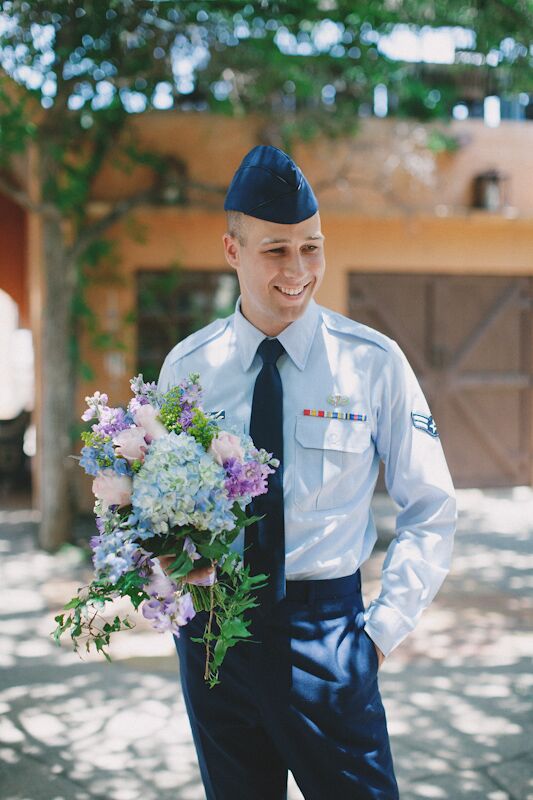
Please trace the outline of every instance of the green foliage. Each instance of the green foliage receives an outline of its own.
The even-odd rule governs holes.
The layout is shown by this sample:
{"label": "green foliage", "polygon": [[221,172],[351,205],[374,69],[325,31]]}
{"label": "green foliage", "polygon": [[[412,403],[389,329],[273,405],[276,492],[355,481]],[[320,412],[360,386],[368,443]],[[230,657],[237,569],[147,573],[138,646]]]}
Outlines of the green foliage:
{"label": "green foliage", "polygon": [[22,95],[14,96],[13,92],[8,92],[6,88],[8,83],[5,77],[0,74],[0,165],[8,165],[12,155],[23,152],[28,144],[35,136],[37,132],[37,126],[32,120],[28,109],[30,97]]}
{"label": "green foliage", "polygon": [[86,446],[95,448],[97,452],[96,459],[98,465],[104,468],[112,467],[114,463],[114,459],[108,456],[102,455],[101,448],[106,444],[111,443],[112,439],[111,436],[91,431],[84,430],[80,433],[80,437]]}
{"label": "green foliage", "polygon": [[177,432],[181,432],[181,426],[179,421],[182,411],[182,391],[179,386],[175,386],[166,393],[160,413],[160,417],[167,430]]}
{"label": "green foliage", "polygon": [[[238,554],[230,552],[224,560],[219,572],[217,582],[211,587],[188,586],[193,598],[193,603],[197,611],[209,611],[213,606],[216,625],[213,633],[207,625],[203,637],[191,639],[193,641],[205,644],[208,656],[206,674],[210,689],[219,683],[219,671],[228,649],[251,637],[249,629],[251,622],[246,613],[258,605],[254,592],[266,585],[268,577],[264,575],[250,576],[248,565],[244,567]],[[210,646],[214,641],[215,645],[212,650]]]}
{"label": "green foliage", "polygon": [[[163,85],[173,107],[237,114],[261,112],[281,127],[288,122],[309,137],[316,129],[333,134],[351,127],[359,106],[371,102],[375,84],[384,82],[398,99],[397,113],[442,117],[471,73],[477,87],[484,84],[486,93],[530,91],[533,87],[531,44],[533,37],[533,7],[522,0],[488,0],[482,4],[471,0],[398,0],[388,3],[353,0],[224,0],[179,3],[118,0],[110,4],[95,0],[84,3],[5,0],[0,5],[5,21],[0,38],[3,69],[25,89],[19,97],[0,90],[0,106],[4,106],[1,153],[19,151],[37,132],[51,164],[45,194],[66,214],[74,214],[81,223],[93,180],[107,155],[127,174],[137,165],[145,166],[164,179],[169,160],[140,146],[131,133],[124,134],[131,108],[151,110]],[[385,57],[379,40],[400,25],[416,32],[426,28],[459,27],[473,32],[473,41],[458,49],[457,65],[436,70],[421,63],[402,63]],[[191,63],[191,77],[174,79],[172,58],[177,54]],[[416,86],[421,82],[426,90],[439,89],[442,97],[429,109]],[[44,107],[38,123],[31,121],[27,99]],[[27,68],[34,71],[30,85]],[[323,95],[324,87],[330,87],[329,97]],[[442,91],[448,84],[454,92]]]}
{"label": "green foliage", "polygon": [[[178,585],[178,592],[190,591],[196,612],[207,611],[212,615],[202,638],[193,639],[206,647],[206,665],[205,678],[211,688],[219,682],[219,671],[228,649],[250,638],[248,612],[257,606],[256,591],[266,585],[267,575],[250,576],[249,567],[244,567],[240,555],[230,550],[230,544],[242,528],[256,521],[258,517],[250,517],[235,503],[233,509],[237,519],[235,529],[221,534],[211,542],[211,534],[188,527],[177,528],[165,535],[158,535],[142,541],[142,548],[155,556],[175,554],[174,560],[167,569],[167,573]],[[51,634],[58,645],[64,633],[69,633],[76,653],[82,648],[87,652],[93,647],[104,655],[107,660],[111,660],[107,650],[112,634],[134,627],[129,618],[116,615],[111,621],[104,614],[106,605],[118,597],[128,597],[136,610],[149,596],[144,589],[146,578],[133,568],[112,585],[106,578],[95,579],[88,585],[78,590],[78,594],[65,604],[62,612],[55,617],[56,627]],[[217,582],[210,588],[182,582],[193,569],[217,564]],[[126,520],[129,512],[121,511],[112,519],[105,522],[104,535]],[[185,536],[190,537],[201,558],[193,560],[183,548]],[[90,434],[86,433],[83,441],[90,441]]]}
{"label": "green foliage", "polygon": [[[184,407],[182,386],[179,385],[172,388],[165,393],[162,406],[160,412],[160,417],[167,430],[179,433],[183,431],[180,420]],[[199,408],[195,408],[192,414],[192,423],[187,431],[206,451],[209,447],[218,430],[216,426]],[[189,378],[190,384],[197,385],[199,382],[199,374],[190,374]]]}
{"label": "green foliage", "polygon": [[198,407],[193,413],[192,424],[188,431],[205,450],[208,449],[216,433],[215,427],[209,419]]}
{"label": "green foliage", "polygon": [[129,597],[134,608],[138,608],[141,602],[149,597],[143,589],[143,579],[137,572],[133,571],[123,576],[113,585],[104,580],[95,580],[87,587],[81,587],[78,591],[78,595],[64,605],[63,612],[54,617],[57,626],[51,635],[58,646],[61,636],[68,631],[71,638],[75,652],[79,652],[80,647],[89,653],[92,646],[110,662],[110,656],[105,648],[109,646],[112,634],[133,627],[133,623],[126,617],[122,618],[117,615],[110,621],[100,612],[117,596]]}
{"label": "green foliage", "polygon": [[451,153],[456,152],[459,148],[459,143],[456,137],[452,135],[448,135],[441,131],[437,130],[432,130],[429,134],[427,142],[427,146],[430,151],[437,154],[446,152]]}

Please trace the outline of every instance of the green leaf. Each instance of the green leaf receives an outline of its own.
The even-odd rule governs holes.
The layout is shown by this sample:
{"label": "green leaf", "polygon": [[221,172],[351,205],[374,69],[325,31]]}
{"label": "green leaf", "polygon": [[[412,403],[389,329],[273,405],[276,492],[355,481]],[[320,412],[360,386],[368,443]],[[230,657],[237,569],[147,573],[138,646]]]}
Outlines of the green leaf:
{"label": "green leaf", "polygon": [[252,635],[247,628],[249,624],[238,618],[227,620],[222,624],[221,632],[223,636],[229,638],[248,637]]}
{"label": "green leaf", "polygon": [[199,553],[206,558],[210,560],[220,560],[225,553],[227,549],[225,545],[219,541],[215,541],[212,543],[202,543],[196,545]]}
{"label": "green leaf", "polygon": [[192,560],[186,551],[182,551],[170,565],[168,571],[171,578],[176,579],[186,576],[194,567]]}
{"label": "green leaf", "polygon": [[65,610],[73,609],[78,607],[84,602],[78,597],[74,598],[72,598],[64,607]]}

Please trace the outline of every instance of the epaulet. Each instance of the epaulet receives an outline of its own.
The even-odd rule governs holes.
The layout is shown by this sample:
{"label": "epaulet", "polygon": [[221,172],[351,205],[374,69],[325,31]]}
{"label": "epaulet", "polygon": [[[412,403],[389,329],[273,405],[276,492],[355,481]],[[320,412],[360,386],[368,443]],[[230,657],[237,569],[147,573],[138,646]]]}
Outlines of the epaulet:
{"label": "epaulet", "polygon": [[389,351],[395,347],[395,341],[376,330],[368,326],[348,318],[342,315],[324,308],[322,310],[322,316],[325,326],[330,330],[340,333],[356,337],[371,342],[386,351]]}
{"label": "epaulet", "polygon": [[178,343],[169,353],[166,359],[168,365],[172,365],[177,361],[216,338],[222,335],[234,316],[232,315],[226,318],[216,320],[190,335]]}

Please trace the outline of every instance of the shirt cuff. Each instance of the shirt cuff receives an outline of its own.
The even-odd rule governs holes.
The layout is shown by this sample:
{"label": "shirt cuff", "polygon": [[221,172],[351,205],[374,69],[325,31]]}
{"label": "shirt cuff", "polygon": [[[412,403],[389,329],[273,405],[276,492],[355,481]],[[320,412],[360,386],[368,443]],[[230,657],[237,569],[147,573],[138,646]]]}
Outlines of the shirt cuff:
{"label": "shirt cuff", "polygon": [[375,603],[377,604],[371,604],[364,614],[365,623],[364,628],[366,632],[383,653],[386,657],[402,642],[413,629],[414,625],[393,607]]}

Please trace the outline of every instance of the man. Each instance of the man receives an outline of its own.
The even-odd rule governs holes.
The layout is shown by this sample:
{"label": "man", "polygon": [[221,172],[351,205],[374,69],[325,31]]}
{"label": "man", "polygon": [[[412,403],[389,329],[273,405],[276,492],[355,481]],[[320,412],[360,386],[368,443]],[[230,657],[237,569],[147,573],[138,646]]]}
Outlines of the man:
{"label": "man", "polygon": [[[176,640],[183,690],[208,800],[280,800],[286,796],[287,769],[291,770],[306,799],[392,800],[398,797],[383,706],[377,682],[378,667],[412,629],[437,592],[449,568],[456,515],[453,489],[436,428],[418,382],[399,347],[384,335],[317,305],[314,298],[325,272],[324,242],[316,198],[298,166],[278,148],[261,146],[248,152],[232,180],[225,201],[229,230],[223,237],[226,260],[237,273],[241,293],[233,316],[212,323],[175,346],[164,362],[158,386],[164,391],[192,372],[200,373],[206,410],[218,412],[229,430],[249,431],[257,446],[265,447],[283,462],[269,483],[269,494],[255,500],[253,512],[265,516],[234,542],[254,572],[268,572],[270,579],[253,620],[254,641],[231,648],[221,669],[221,683],[210,691],[203,682],[203,650],[189,639],[202,634],[206,612],[199,613]],[[369,507],[382,459],[388,491],[400,507],[395,538],[384,560],[381,595],[363,608],[359,569],[374,548],[376,533]],[[193,580],[207,577],[200,570]]]}

